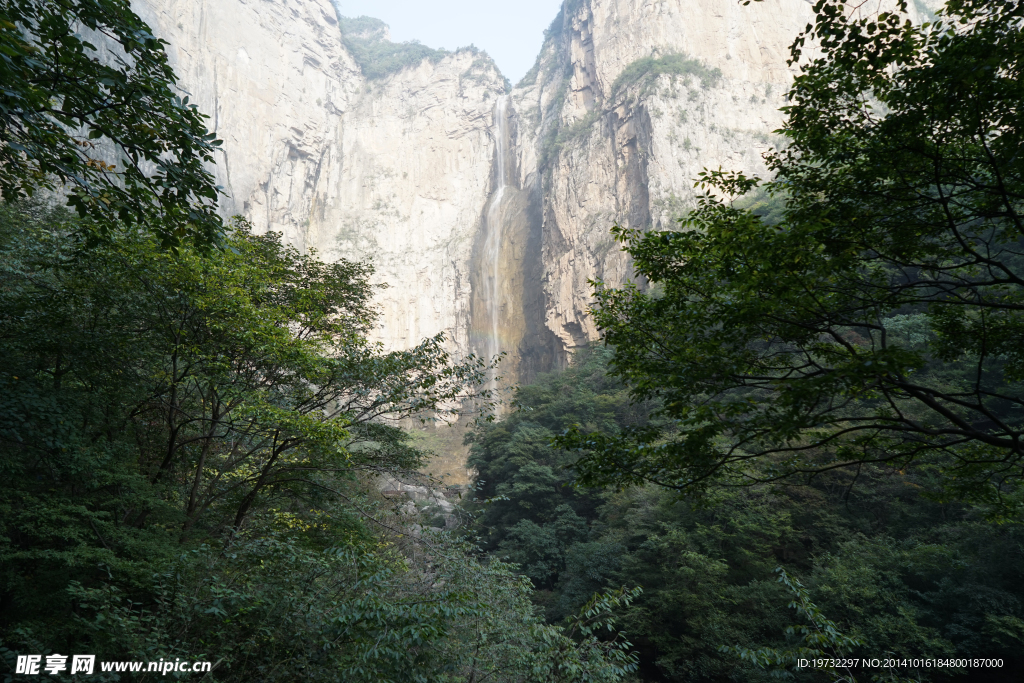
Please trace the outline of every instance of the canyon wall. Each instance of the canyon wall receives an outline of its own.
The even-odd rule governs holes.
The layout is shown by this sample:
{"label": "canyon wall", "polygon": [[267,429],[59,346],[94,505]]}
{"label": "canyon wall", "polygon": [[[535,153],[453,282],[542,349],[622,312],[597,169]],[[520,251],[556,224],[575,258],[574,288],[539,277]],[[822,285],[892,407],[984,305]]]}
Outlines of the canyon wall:
{"label": "canyon wall", "polygon": [[494,144],[493,104],[507,86],[488,57],[472,49],[451,53],[438,60],[425,59],[386,78],[368,79],[343,43],[338,15],[329,0],[138,0],[134,8],[169,45],[168,51],[182,87],[209,118],[212,130],[224,141],[215,172],[228,197],[221,205],[225,215],[244,214],[258,231],[275,230],[301,249],[315,249],[324,259],[371,259],[376,268],[375,281],[383,286],[376,300],[381,313],[377,337],[389,348],[407,348],[430,336],[445,332],[451,350],[461,355],[470,348],[473,250],[492,183]]}
{"label": "canyon wall", "polygon": [[767,0],[745,6],[731,0],[567,0],[550,28],[536,67],[512,89],[487,56],[473,49],[434,54],[383,74],[370,71],[341,35],[345,23],[328,0],[137,0],[137,10],[166,41],[181,83],[224,141],[216,172],[228,195],[223,213],[244,215],[260,230],[277,230],[299,248],[316,250],[324,259],[372,259],[381,314],[376,336],[388,348],[408,348],[428,336],[444,333],[454,354],[506,352],[503,376],[520,381],[564,363],[570,352],[599,335],[587,313],[593,279],[616,285],[630,279],[630,264],[609,236],[611,225],[663,229],[695,203],[694,177],[705,167],[764,173],[762,153],[779,142],[771,132],[782,123],[778,108],[793,74],[785,63],[790,42],[812,15],[806,0]]}
{"label": "canyon wall", "polygon": [[344,116],[360,89],[360,70],[340,42],[336,12],[330,2],[311,0],[140,0],[132,5],[159,37],[169,42],[168,53],[182,88],[209,118],[208,125],[224,142],[215,170],[217,178],[228,194],[221,204],[224,215],[244,214],[260,230],[280,230],[290,242],[304,247],[313,197],[325,169],[340,162]]}
{"label": "canyon wall", "polygon": [[631,277],[630,264],[608,233],[613,224],[640,229],[668,229],[695,201],[694,180],[703,168],[722,168],[765,175],[761,154],[779,142],[772,133],[783,122],[778,109],[793,74],[786,65],[789,44],[812,16],[805,0],[768,0],[747,6],[724,0],[587,0],[565,2],[534,69],[512,94],[525,129],[521,168],[528,169],[521,182],[542,187],[542,272],[545,326],[556,339],[555,352],[561,355],[599,336],[588,313],[593,279],[617,286]]}

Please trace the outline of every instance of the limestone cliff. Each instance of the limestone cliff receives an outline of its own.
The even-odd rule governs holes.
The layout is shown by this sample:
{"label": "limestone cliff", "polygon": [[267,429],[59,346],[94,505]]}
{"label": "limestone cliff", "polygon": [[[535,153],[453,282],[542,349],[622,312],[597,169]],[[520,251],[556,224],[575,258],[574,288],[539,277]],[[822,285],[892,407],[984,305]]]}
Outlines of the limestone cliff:
{"label": "limestone cliff", "polygon": [[769,0],[747,6],[721,0],[569,0],[552,26],[535,68],[516,88],[512,97],[525,128],[521,152],[522,184],[543,187],[541,254],[545,325],[557,339],[556,350],[566,352],[598,337],[587,310],[591,300],[589,280],[601,280],[616,286],[631,276],[629,263],[609,237],[611,225],[666,229],[695,202],[694,179],[705,166],[765,174],[762,153],[777,143],[772,133],[782,122],[778,110],[792,75],[786,64],[789,44],[812,15],[805,0]]}
{"label": "limestone cliff", "polygon": [[361,88],[358,67],[340,43],[335,10],[326,0],[136,0],[135,9],[169,45],[169,54],[181,85],[210,120],[211,129],[225,142],[216,167],[217,178],[229,195],[222,205],[224,214],[245,214],[259,230],[279,230],[293,243],[304,247],[313,194],[327,167],[340,162],[343,115]]}
{"label": "limestone cliff", "polygon": [[[745,6],[731,0],[567,0],[551,28],[534,71],[512,90],[487,56],[472,49],[448,53],[391,44],[381,23],[347,23],[327,0],[138,0],[138,11],[170,45],[171,58],[182,82],[225,143],[216,173],[229,194],[224,212],[245,214],[259,230],[280,230],[297,246],[316,249],[324,258],[372,258],[381,285],[379,338],[388,348],[405,348],[443,331],[456,354],[508,352],[505,375],[514,381],[551,368],[598,334],[588,314],[592,278],[618,285],[630,276],[630,265],[608,236],[612,224],[664,229],[694,202],[693,180],[704,166],[763,173],[761,153],[776,143],[771,133],[781,122],[778,108],[792,75],[785,63],[788,45],[811,16],[806,0],[769,0]],[[387,60],[368,66],[366,55],[384,55]]]}
{"label": "limestone cliff", "polygon": [[457,350],[469,349],[472,255],[492,181],[493,105],[504,89],[504,80],[489,61],[469,50],[446,57],[435,64],[426,60],[387,79],[366,83],[343,117],[344,125],[337,142],[344,156],[322,173],[320,182],[312,190],[306,240],[328,258],[343,256],[373,259],[378,281],[387,286],[379,296],[382,313],[379,336],[389,348],[407,348],[439,332],[445,332]]}
{"label": "limestone cliff", "polygon": [[492,182],[494,146],[494,103],[506,88],[505,80],[484,53],[471,49],[416,60],[384,77],[368,78],[343,42],[337,12],[329,0],[137,0],[135,9],[169,45],[169,54],[182,86],[210,120],[211,127],[225,143],[215,172],[228,195],[222,212],[247,216],[258,230],[279,230],[295,246],[315,249],[325,258],[372,259],[378,283],[385,285],[377,299],[382,314],[377,336],[389,348],[407,348],[442,331],[449,337],[451,350],[463,354],[470,346],[473,252]]}

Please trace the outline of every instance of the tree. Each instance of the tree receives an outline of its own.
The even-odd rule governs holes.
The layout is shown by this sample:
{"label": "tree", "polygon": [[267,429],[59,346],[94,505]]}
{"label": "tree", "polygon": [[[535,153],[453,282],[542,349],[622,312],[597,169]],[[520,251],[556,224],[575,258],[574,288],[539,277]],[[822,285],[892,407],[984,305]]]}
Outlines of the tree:
{"label": "tree", "polygon": [[857,666],[849,656],[851,651],[864,644],[856,639],[843,635],[811,600],[807,589],[797,580],[790,577],[782,566],[775,569],[779,576],[778,581],[786,586],[795,598],[788,606],[810,622],[810,625],[788,626],[786,632],[788,636],[801,635],[802,646],[785,650],[766,648],[755,650],[738,646],[721,646],[720,651],[733,654],[762,668],[776,667],[777,678],[786,678],[785,669],[790,668],[798,671],[802,668],[800,662],[817,659],[825,662],[824,666],[814,666],[824,670],[835,683],[858,683],[850,671]]}
{"label": "tree", "polygon": [[[560,683],[614,683],[636,668],[629,642],[618,638],[600,640],[593,634],[614,624],[611,609],[627,606],[640,591],[618,591],[597,595],[565,628],[542,623],[529,602],[530,583],[501,561],[479,562],[466,547],[442,532],[422,539],[419,554],[395,546],[396,535],[386,549],[340,544],[324,549],[304,547],[296,530],[267,533],[266,529],[241,535],[226,554],[205,545],[174,560],[157,577],[152,604],[134,603],[115,586],[70,589],[79,604],[77,622],[93,638],[102,659],[112,651],[127,659],[204,660],[217,662],[209,679],[217,681],[293,681],[297,674],[310,681],[450,683],[556,681]],[[157,681],[161,674],[142,674],[134,680]]]}
{"label": "tree", "polygon": [[590,348],[577,351],[569,368],[562,372],[543,376],[516,391],[515,402],[518,409],[497,422],[479,424],[465,439],[472,444],[468,463],[477,473],[477,495],[487,500],[474,524],[482,535],[485,548],[520,566],[537,588],[549,589],[565,566],[567,548],[587,538],[586,520],[601,502],[600,492],[574,487],[570,468],[577,455],[550,447],[551,439],[576,421],[611,434],[623,427],[642,423],[652,407],[631,405],[624,385],[606,375],[607,348]]}
{"label": "tree", "polygon": [[[1005,681],[1020,679],[1022,629],[1022,527],[982,522],[984,508],[936,499],[942,478],[927,467],[898,472],[880,464],[822,472],[806,486],[781,483],[712,489],[699,507],[688,496],[651,484],[616,491],[587,489],[577,485],[571,466],[577,453],[560,451],[541,439],[576,421],[610,435],[644,417],[638,406],[630,406],[623,384],[603,374],[610,347],[582,350],[564,372],[541,377],[517,391],[518,411],[475,429],[472,457],[479,474],[477,490],[489,496],[474,523],[492,557],[513,560],[534,582],[533,600],[553,623],[574,612],[596,592],[623,586],[643,586],[643,594],[617,614],[638,656],[640,681],[773,681],[771,672],[722,654],[723,643],[754,652],[767,648],[781,653],[801,645],[802,626],[787,634],[791,620],[785,586],[771,571],[780,564],[806,586],[815,603],[847,635],[862,642],[849,657],[890,657],[904,662],[938,657],[1003,659],[1003,667],[991,675]],[[910,665],[889,673],[919,680],[969,680],[972,671],[953,667],[919,668]],[[822,670],[795,672],[795,681],[823,680]],[[564,535],[571,514],[580,532]],[[858,681],[882,672],[857,669]],[[536,476],[544,469],[559,479]]]}
{"label": "tree", "polygon": [[[702,173],[699,184],[708,191],[678,232],[614,231],[653,289],[598,287],[595,315],[607,343],[615,348],[613,371],[632,385],[635,399],[661,398],[670,425],[612,437],[571,430],[560,442],[589,454],[577,464],[584,484],[648,482],[697,491],[715,482],[745,483],[816,474],[829,469],[885,462],[898,469],[913,463],[938,467],[948,495],[1014,508],[1024,463],[1024,226],[1020,215],[1024,198],[1022,32],[1023,5],[995,0],[951,0],[934,23],[913,24],[902,2],[896,11],[866,16],[842,0],[818,0],[815,22],[793,42],[791,63],[802,64],[785,106],[788,147],[765,155],[775,178],[767,182],[720,170]],[[757,189],[785,205],[779,216],[767,217],[728,201]],[[821,56],[804,59],[804,45],[817,42]]]}
{"label": "tree", "polygon": [[0,205],[0,528],[0,660],[22,653],[90,652],[101,661],[207,660],[216,663],[210,681],[396,681],[451,683],[458,681],[617,681],[636,667],[625,640],[596,638],[596,629],[611,627],[610,609],[628,604],[636,592],[602,595],[566,628],[544,624],[528,601],[529,582],[500,561],[481,562],[473,549],[450,535],[434,533],[377,491],[377,474],[398,475],[422,461],[396,420],[452,409],[484,382],[488,367],[478,360],[453,363],[435,337],[406,352],[388,352],[366,338],[376,313],[371,303],[370,266],[342,260],[328,265],[282,244],[280,234],[253,235],[241,221],[224,240],[225,249],[207,250],[185,245],[175,255],[161,248],[153,235],[113,223],[107,239],[85,251],[85,236],[68,210],[23,204]]}
{"label": "tree", "polygon": [[[0,629],[34,618],[62,629],[70,606],[63,588],[70,576],[87,587],[106,577],[138,591],[150,573],[182,551],[204,543],[223,544],[272,509],[310,511],[359,492],[357,474],[417,466],[420,458],[393,420],[423,413],[470,390],[483,371],[476,363],[453,365],[435,338],[410,351],[386,353],[364,336],[374,316],[368,266],[342,261],[330,265],[281,244],[279,234],[255,236],[239,223],[223,249],[206,253],[186,248],[173,255],[161,250],[154,237],[127,227],[86,252],[77,223],[65,212],[4,206],[0,246],[0,464],[7,482],[0,496],[4,609]],[[328,526],[343,537],[351,523],[342,518]]]}
{"label": "tree", "polygon": [[111,217],[141,224],[158,236],[165,247],[175,247],[186,241],[208,246],[219,239],[224,227],[215,210],[220,192],[208,167],[220,142],[206,129],[205,118],[180,90],[164,49],[166,42],[154,37],[150,28],[132,11],[127,0],[3,0],[0,4],[0,168],[0,197],[8,202],[43,189],[68,191],[68,202],[82,216],[94,218],[101,229]]}
{"label": "tree", "polygon": [[[118,552],[103,529],[149,528],[159,508],[173,521],[182,537],[215,538],[226,528],[241,528],[251,512],[278,498],[308,497],[330,485],[321,476],[355,471],[413,468],[420,457],[393,421],[439,409],[471,390],[483,371],[480,363],[452,364],[436,337],[409,351],[385,353],[365,336],[374,316],[368,266],[343,260],[329,265],[283,244],[276,232],[256,237],[241,222],[215,256],[187,249],[174,256],[161,253],[154,240],[126,230],[109,244],[83,253],[71,227],[47,219],[42,226],[24,219],[9,227],[4,251],[2,309],[6,314],[0,325],[3,397],[0,401],[0,449],[9,464],[25,476],[23,492],[51,511],[66,491],[69,510],[87,503],[92,486],[73,482],[79,472],[106,470],[116,461],[111,482],[95,481],[98,508],[114,505],[117,513],[89,521],[109,551]],[[130,490],[149,491],[164,503],[139,502],[107,488],[115,483]],[[20,534],[31,528],[31,507],[15,506],[23,518]]]}

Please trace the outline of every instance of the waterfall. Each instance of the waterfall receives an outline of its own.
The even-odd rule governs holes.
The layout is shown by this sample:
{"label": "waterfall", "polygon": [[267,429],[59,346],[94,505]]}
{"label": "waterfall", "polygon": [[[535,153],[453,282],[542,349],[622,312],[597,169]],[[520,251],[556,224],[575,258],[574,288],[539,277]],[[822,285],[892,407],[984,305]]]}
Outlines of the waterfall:
{"label": "waterfall", "polygon": [[[501,279],[500,268],[501,262],[502,226],[501,205],[507,182],[507,117],[508,95],[502,95],[497,101],[494,114],[497,175],[495,190],[485,210],[485,238],[482,263],[483,267],[484,299],[489,320],[489,333],[486,338],[485,353],[488,360],[501,352],[499,327],[501,303]],[[497,389],[497,372],[492,370],[489,387],[492,391]]]}

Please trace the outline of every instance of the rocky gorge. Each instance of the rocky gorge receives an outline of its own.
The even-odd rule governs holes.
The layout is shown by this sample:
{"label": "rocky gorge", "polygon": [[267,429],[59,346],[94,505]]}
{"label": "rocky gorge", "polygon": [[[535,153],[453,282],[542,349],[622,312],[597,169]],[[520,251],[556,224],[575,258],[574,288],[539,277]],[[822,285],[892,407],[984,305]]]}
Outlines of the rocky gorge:
{"label": "rocky gorge", "polygon": [[135,10],[165,39],[180,82],[224,142],[216,173],[228,196],[221,211],[246,216],[258,230],[282,231],[288,241],[325,259],[370,259],[376,268],[381,316],[376,336],[388,348],[408,348],[427,336],[444,333],[455,355],[507,353],[502,375],[514,382],[561,365],[572,350],[598,337],[587,313],[594,279],[617,285],[630,278],[629,263],[610,238],[610,227],[665,228],[695,201],[694,178],[705,167],[764,173],[761,153],[776,143],[772,132],[781,121],[778,109],[792,73],[786,65],[787,46],[811,14],[806,0],[769,0],[747,6],[721,0],[566,0],[549,28],[535,67],[512,87],[486,54],[471,47],[449,53],[422,49],[383,69],[359,49],[390,46],[387,27],[377,21],[344,19],[328,0],[139,0]]}
{"label": "rocky gorge", "polygon": [[[499,371],[505,387],[564,365],[573,351],[599,337],[589,313],[594,280],[617,286],[631,278],[630,263],[611,238],[611,226],[666,229],[697,200],[693,181],[704,167],[764,174],[762,153],[779,143],[780,107],[793,72],[786,64],[789,44],[813,14],[807,0],[767,0],[746,5],[730,0],[565,0],[547,31],[535,65],[517,85],[509,83],[486,53],[472,47],[446,52],[411,43],[391,43],[387,26],[374,18],[344,18],[329,0],[137,0],[133,8],[165,41],[181,87],[209,118],[209,127],[223,142],[215,172],[226,193],[221,213],[246,217],[258,231],[277,230],[290,243],[323,259],[371,260],[380,314],[375,336],[387,349],[405,349],[442,332],[454,357],[505,355]],[[453,436],[438,450],[451,453],[437,467],[463,481],[461,437]]]}

